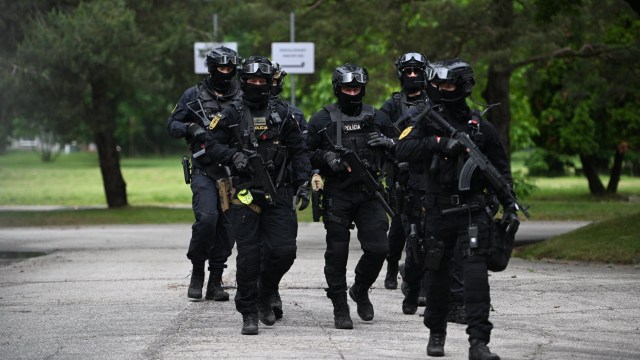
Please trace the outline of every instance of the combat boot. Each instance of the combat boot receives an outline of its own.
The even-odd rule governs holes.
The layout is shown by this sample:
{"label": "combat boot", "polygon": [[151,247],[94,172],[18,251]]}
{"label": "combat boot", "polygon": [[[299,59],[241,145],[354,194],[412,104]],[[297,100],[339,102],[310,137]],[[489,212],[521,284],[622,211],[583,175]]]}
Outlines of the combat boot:
{"label": "combat boot", "polygon": [[242,313],[243,320],[243,324],[241,334],[246,335],[258,335],[258,313]]}
{"label": "combat boot", "polygon": [[353,324],[352,320],[350,316],[350,310],[347,301],[346,292],[340,292],[342,293],[330,294],[326,295],[331,299],[334,309],[334,321],[336,329],[353,329]]}
{"label": "combat boot", "polygon": [[430,333],[428,344],[426,350],[428,356],[437,357],[444,357],[444,348],[446,337],[446,332],[443,333]]}
{"label": "combat boot", "polygon": [[463,304],[450,304],[450,309],[447,316],[447,322],[451,322],[461,324],[467,324],[465,308]]}
{"label": "combat boot", "polygon": [[204,279],[205,275],[204,270],[204,263],[200,264],[195,264],[194,262],[193,266],[190,283],[188,290],[188,299],[191,301],[202,301],[202,290],[204,283]]}
{"label": "combat boot", "polygon": [[368,294],[369,287],[366,287],[360,283],[356,282],[350,287],[349,294],[353,301],[355,301],[357,305],[357,312],[361,319],[365,321],[369,321],[373,320],[374,316],[374,309],[372,304],[370,301]]}
{"label": "combat boot", "polygon": [[403,301],[402,306],[402,310],[404,314],[411,315],[415,314],[418,308],[418,303],[419,287],[418,283],[411,284],[407,282],[407,292]]}
{"label": "combat boot", "polygon": [[210,273],[207,285],[207,288],[205,298],[206,300],[223,301],[229,301],[229,295],[222,287],[222,269],[210,269]]}
{"label": "combat boot", "polygon": [[259,312],[258,313],[260,321],[266,325],[270,326],[275,324],[276,318],[272,308],[271,301],[271,292],[264,289],[259,290],[258,300],[258,308]]}
{"label": "combat boot", "polygon": [[271,295],[271,307],[276,319],[281,319],[283,316],[282,303],[280,295],[278,290],[275,290]]}
{"label": "combat boot", "polygon": [[398,262],[391,261],[393,262],[387,262],[387,271],[386,276],[384,281],[384,285],[386,289],[397,289],[398,285],[397,277],[398,275]]}
{"label": "combat boot", "polygon": [[491,353],[489,348],[487,346],[487,342],[479,339],[471,339],[470,341],[469,356],[469,360],[500,360],[500,358],[497,354]]}

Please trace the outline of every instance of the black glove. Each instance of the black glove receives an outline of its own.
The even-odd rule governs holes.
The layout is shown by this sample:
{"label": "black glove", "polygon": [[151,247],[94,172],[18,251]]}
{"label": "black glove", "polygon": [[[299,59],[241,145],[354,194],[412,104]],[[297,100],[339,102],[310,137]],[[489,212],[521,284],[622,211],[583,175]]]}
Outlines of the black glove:
{"label": "black glove", "polygon": [[309,206],[310,202],[310,194],[311,190],[310,186],[309,181],[305,181],[303,184],[298,187],[295,197],[294,201],[295,205],[300,205],[298,209],[301,211],[305,209]]}
{"label": "black glove", "polygon": [[337,153],[331,151],[327,151],[324,156],[324,159],[331,170],[335,172],[339,172],[344,170],[348,168],[348,164],[347,163],[342,161],[338,154],[335,154]]}
{"label": "black glove", "polygon": [[187,128],[187,140],[193,143],[203,143],[205,138],[206,130],[199,125],[195,123],[191,123]]}
{"label": "black glove", "polygon": [[368,134],[365,140],[366,141],[368,146],[375,147],[384,147],[388,149],[392,149],[395,144],[394,140],[376,132],[373,132]]}
{"label": "black glove", "polygon": [[248,158],[244,153],[240,152],[236,152],[233,156],[232,159],[234,167],[240,172],[242,173],[246,173],[251,172],[251,169],[248,162]]}
{"label": "black glove", "polygon": [[515,205],[510,205],[508,206],[504,206],[504,212],[500,224],[505,230],[506,235],[514,239],[515,235],[518,230],[520,222],[517,215],[517,210]]}
{"label": "black glove", "polygon": [[447,137],[441,137],[439,143],[440,150],[445,154],[452,156],[458,155],[466,151],[466,147],[458,140]]}

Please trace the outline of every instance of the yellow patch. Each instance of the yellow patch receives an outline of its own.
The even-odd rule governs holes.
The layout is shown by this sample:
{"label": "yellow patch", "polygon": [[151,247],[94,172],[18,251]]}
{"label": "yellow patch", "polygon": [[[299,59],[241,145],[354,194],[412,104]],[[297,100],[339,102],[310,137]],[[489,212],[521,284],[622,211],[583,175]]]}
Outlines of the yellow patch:
{"label": "yellow patch", "polygon": [[411,126],[409,126],[403,131],[399,137],[399,140],[403,139],[405,137],[412,131],[413,127]]}
{"label": "yellow patch", "polygon": [[256,125],[255,128],[256,131],[268,130],[268,126],[266,125]]}
{"label": "yellow patch", "polygon": [[215,128],[218,123],[222,118],[222,113],[218,113],[211,119],[211,123],[209,125],[209,129],[212,130]]}

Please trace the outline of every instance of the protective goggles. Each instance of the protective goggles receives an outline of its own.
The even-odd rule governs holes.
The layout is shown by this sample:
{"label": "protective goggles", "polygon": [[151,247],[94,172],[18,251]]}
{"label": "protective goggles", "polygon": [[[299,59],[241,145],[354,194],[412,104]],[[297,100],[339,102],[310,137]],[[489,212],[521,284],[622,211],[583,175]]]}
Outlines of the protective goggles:
{"label": "protective goggles", "polygon": [[423,64],[427,62],[427,60],[422,54],[418,53],[408,53],[403,55],[400,59],[400,63],[404,63],[413,60]]}
{"label": "protective goggles", "polygon": [[365,74],[357,72],[351,72],[342,74],[341,75],[340,83],[345,84],[346,84],[350,83],[354,81],[361,84],[366,84],[367,82],[367,77]]}
{"label": "protective goggles", "polygon": [[448,68],[439,66],[437,67],[430,67],[426,69],[426,76],[428,81],[434,80],[437,76],[438,80],[450,80],[452,79],[452,75]]}
{"label": "protective goggles", "polygon": [[408,75],[412,73],[418,74],[422,74],[424,72],[424,68],[416,67],[406,67],[402,69],[402,73],[403,72]]}
{"label": "protective goggles", "polygon": [[258,72],[259,71],[263,73],[264,74],[268,74],[268,75],[272,74],[273,68],[273,66],[265,63],[247,63],[249,64],[244,64],[242,68],[243,73],[248,74],[254,74]]}
{"label": "protective goggles", "polygon": [[238,65],[241,59],[237,56],[221,55],[216,55],[218,56],[213,56],[213,60],[218,64],[225,65],[230,63],[234,65]]}

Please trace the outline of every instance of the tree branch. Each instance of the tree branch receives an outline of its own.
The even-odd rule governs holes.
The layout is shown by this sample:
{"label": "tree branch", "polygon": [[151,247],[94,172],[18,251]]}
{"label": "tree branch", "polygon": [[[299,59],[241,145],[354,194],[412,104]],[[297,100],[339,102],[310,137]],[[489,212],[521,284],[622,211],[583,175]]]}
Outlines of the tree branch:
{"label": "tree branch", "polygon": [[531,64],[545,61],[556,58],[578,58],[576,57],[586,58],[599,56],[603,54],[624,50],[629,48],[632,46],[615,47],[611,47],[601,44],[584,44],[578,51],[574,50],[570,47],[566,47],[555,50],[547,54],[532,57],[525,60],[509,64],[510,71],[513,71],[518,68]]}

